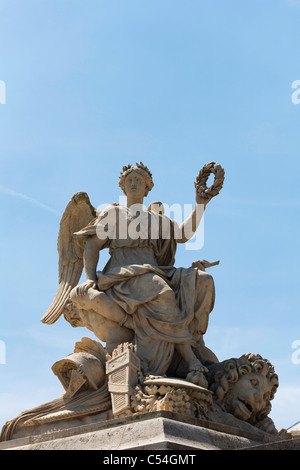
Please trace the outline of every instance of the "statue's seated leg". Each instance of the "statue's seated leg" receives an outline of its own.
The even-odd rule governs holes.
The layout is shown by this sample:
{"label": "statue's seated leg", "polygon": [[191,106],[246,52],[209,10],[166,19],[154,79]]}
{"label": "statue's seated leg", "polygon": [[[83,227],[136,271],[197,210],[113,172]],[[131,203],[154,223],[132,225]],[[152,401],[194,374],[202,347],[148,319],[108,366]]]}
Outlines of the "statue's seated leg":
{"label": "statue's seated leg", "polygon": [[90,330],[102,341],[106,343],[106,349],[109,354],[113,349],[123,342],[131,342],[133,338],[133,330],[130,329],[131,323],[131,317],[126,314],[124,310],[106,296],[105,292],[98,291],[98,289],[90,288],[88,282],[72,290],[70,297],[74,306],[78,308],[78,314],[80,318],[80,326],[85,326]]}
{"label": "statue's seated leg", "polygon": [[76,308],[72,308],[65,317],[68,322],[74,327],[85,327],[92,331],[99,340],[106,343],[106,349],[109,354],[111,354],[112,350],[120,344],[126,342],[132,342],[134,333],[132,332],[134,331],[109,320],[93,310],[85,310]]}
{"label": "statue's seated leg", "polygon": [[92,310],[109,320],[121,326],[132,327],[132,321],[130,316],[116,303],[107,296],[104,292],[89,286],[89,282],[87,282],[74,288],[70,294],[70,298],[73,304],[84,310]]}

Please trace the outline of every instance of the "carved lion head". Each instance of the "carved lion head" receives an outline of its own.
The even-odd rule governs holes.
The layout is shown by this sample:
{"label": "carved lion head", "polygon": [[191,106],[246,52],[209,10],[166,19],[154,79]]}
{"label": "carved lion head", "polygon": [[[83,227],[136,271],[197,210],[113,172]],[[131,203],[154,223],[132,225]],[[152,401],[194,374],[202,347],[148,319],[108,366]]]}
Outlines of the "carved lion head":
{"label": "carved lion head", "polygon": [[270,401],[273,399],[279,384],[277,375],[275,374],[273,365],[267,360],[258,355],[247,353],[237,359],[235,358],[231,359],[215,364],[211,367],[208,375],[209,387],[214,393],[215,402],[218,403],[223,410],[232,414],[236,417],[253,425],[257,425],[258,422],[264,420],[271,410],[271,405]]}

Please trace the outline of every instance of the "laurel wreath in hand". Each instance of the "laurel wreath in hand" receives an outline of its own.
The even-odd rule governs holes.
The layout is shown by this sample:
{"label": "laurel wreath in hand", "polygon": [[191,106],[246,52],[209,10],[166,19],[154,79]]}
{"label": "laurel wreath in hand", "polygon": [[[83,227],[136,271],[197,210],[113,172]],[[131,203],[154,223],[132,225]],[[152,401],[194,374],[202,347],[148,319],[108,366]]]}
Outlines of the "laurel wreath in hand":
{"label": "laurel wreath in hand", "polygon": [[[206,199],[210,199],[215,196],[218,195],[223,186],[224,181],[225,177],[225,172],[221,165],[214,162],[210,162],[203,166],[203,167],[199,172],[196,179],[195,185],[197,193],[200,197]],[[210,175],[210,174],[214,174],[214,182],[208,189],[207,185],[207,181]]]}

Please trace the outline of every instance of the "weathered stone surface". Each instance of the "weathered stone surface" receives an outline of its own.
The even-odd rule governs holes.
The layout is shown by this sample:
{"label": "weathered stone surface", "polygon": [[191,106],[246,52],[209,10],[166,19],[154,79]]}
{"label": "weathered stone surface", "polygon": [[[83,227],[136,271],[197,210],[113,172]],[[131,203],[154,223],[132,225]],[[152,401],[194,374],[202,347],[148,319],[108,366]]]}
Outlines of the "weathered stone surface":
{"label": "weathered stone surface", "polygon": [[[210,162],[201,169],[196,179],[195,205],[191,214],[180,226],[166,215],[163,204],[155,201],[145,208],[144,199],[154,185],[150,170],[142,164],[124,166],[120,176],[119,185],[126,196],[126,205],[112,203],[99,213],[92,205],[86,193],[80,192],[73,195],[61,218],[58,238],[59,266],[59,286],[52,304],[42,319],[43,323],[52,324],[62,315],[73,327],[84,326],[94,333],[97,339],[105,343],[105,347],[98,341],[86,337],[77,343],[73,352],[53,365],[52,370],[63,386],[64,392],[59,398],[22,413],[4,425],[0,437],[2,448],[77,448],[113,449],[154,448],[229,449],[263,444],[276,440],[283,441],[269,415],[272,401],[278,386],[278,378],[272,364],[258,354],[247,353],[221,362],[205,344],[203,337],[207,331],[209,316],[214,307],[215,291],[213,277],[205,271],[219,262],[196,261],[189,267],[175,267],[176,245],[185,243],[195,234],[208,202],[221,191],[224,179],[224,171],[220,165]],[[99,253],[108,247],[111,258],[102,271],[98,270]],[[206,183],[211,172],[215,177],[213,185],[208,189]],[[87,280],[78,285],[84,268]],[[172,412],[168,415],[152,414]]]}
{"label": "weathered stone surface", "polygon": [[220,424],[163,411],[149,413],[137,414],[129,417],[119,418],[105,422],[91,424],[71,429],[11,440],[0,444],[0,449],[29,450],[125,450],[169,449],[186,450],[190,449],[199,450],[231,450],[278,442],[277,438],[261,432],[251,432]]}
{"label": "weathered stone surface", "polygon": [[295,438],[297,439],[290,439],[278,442],[275,442],[267,444],[263,444],[255,446],[247,447],[241,450],[260,450],[265,451],[270,450],[268,451],[283,450],[289,451],[296,450],[300,451],[300,438]]}

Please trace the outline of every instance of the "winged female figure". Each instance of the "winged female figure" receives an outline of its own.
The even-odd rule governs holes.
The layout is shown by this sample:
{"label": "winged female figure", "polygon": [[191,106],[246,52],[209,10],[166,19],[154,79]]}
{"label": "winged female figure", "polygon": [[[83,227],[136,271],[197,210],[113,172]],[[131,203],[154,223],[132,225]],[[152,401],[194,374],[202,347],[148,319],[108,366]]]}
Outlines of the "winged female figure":
{"label": "winged female figure", "polygon": [[[126,195],[126,205],[112,204],[97,214],[86,193],[75,193],[68,204],[61,219],[58,240],[59,264],[59,285],[56,296],[42,321],[49,324],[53,323],[62,315],[74,326],[86,326],[104,343],[109,354],[119,343],[131,341],[135,343],[144,375],[174,375],[181,368],[183,376],[190,381],[206,388],[207,384],[204,374],[206,370],[205,364],[218,361],[213,353],[204,345],[203,336],[207,330],[209,315],[213,308],[215,296],[213,277],[204,270],[212,264],[198,261],[188,268],[176,268],[174,264],[177,244],[187,242],[195,233],[207,204],[219,191],[222,186],[219,180],[216,192],[206,190],[203,181],[216,166],[205,166],[206,172],[200,171],[196,183],[196,204],[191,214],[180,227],[165,215],[161,203],[152,203],[145,211],[144,200],[154,185],[151,171],[141,162],[135,166],[130,165],[123,167],[118,184]],[[100,251],[109,248],[110,259],[102,271],[97,270]],[[84,268],[87,280],[78,285]]]}

